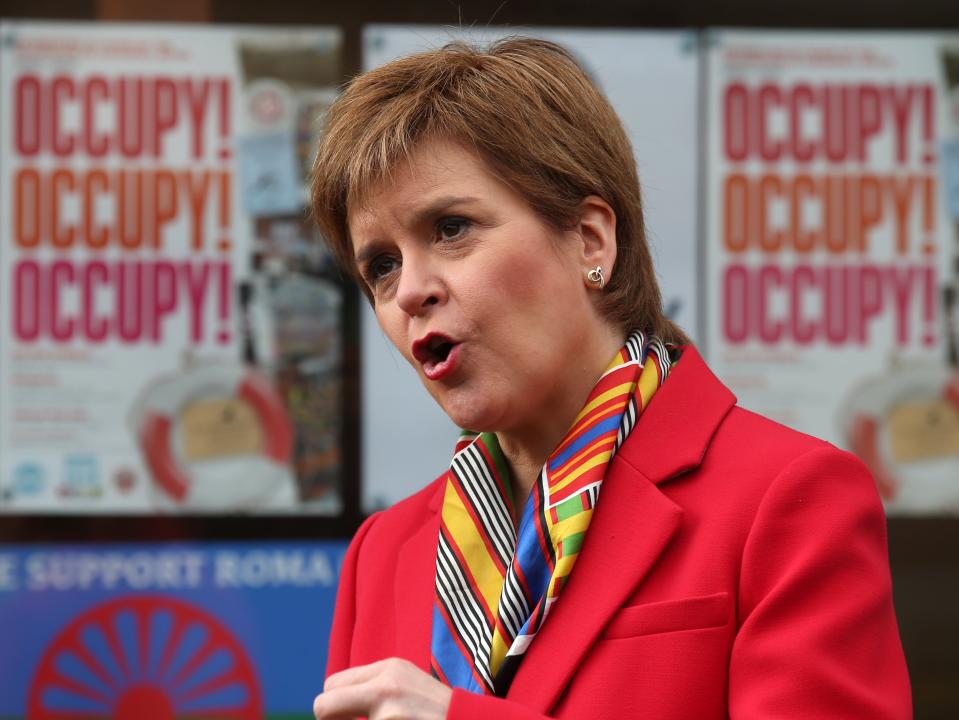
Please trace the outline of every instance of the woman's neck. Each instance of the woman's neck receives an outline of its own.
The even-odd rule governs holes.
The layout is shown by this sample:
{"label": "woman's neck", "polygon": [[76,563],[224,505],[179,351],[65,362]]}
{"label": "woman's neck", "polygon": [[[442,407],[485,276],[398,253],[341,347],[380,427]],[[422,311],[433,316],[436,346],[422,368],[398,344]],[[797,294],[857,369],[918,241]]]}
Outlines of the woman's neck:
{"label": "woman's neck", "polygon": [[[577,415],[582,409],[591,391],[615,354],[623,345],[623,335],[619,330],[612,330],[596,343],[588,359],[580,358],[579,366],[582,370],[572,375],[557,394],[550,413],[545,417],[537,417],[534,425],[496,432],[498,443],[509,465],[515,513],[521,515],[530,491],[547,459],[568,431]],[[518,517],[514,517],[514,522],[518,522]]]}

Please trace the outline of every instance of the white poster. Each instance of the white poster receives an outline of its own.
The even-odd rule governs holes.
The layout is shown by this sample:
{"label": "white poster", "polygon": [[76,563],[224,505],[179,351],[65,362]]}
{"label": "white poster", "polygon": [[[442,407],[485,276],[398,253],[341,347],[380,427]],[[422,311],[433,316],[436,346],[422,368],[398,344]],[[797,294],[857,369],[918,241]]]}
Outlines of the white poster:
{"label": "white poster", "polygon": [[706,266],[706,347],[711,365],[745,406],[857,453],[870,467],[891,514],[959,512],[959,386],[956,382],[957,328],[955,323],[959,153],[959,35],[870,33],[732,32],[712,33],[708,47]]}
{"label": "white poster", "polygon": [[[648,232],[668,314],[692,336],[697,336],[697,155],[699,151],[697,124],[698,37],[693,33],[541,28],[475,28],[460,34],[447,27],[374,25],[364,28],[364,68],[370,69],[402,56],[440,46],[457,38],[480,44],[499,37],[518,34],[541,37],[558,42],[571,50],[618,111],[634,147],[643,193]],[[370,308],[365,306],[361,322],[363,349],[363,508],[367,511],[388,505],[425,485],[447,468],[458,432],[421,386],[415,374],[380,331]]]}
{"label": "white poster", "polygon": [[13,22],[0,25],[0,409],[0,512],[112,513],[282,511],[337,512],[340,506],[340,289],[325,256],[302,223],[304,169],[308,167],[317,119],[331,102],[339,75],[339,35],[330,29],[214,29],[191,26]]}

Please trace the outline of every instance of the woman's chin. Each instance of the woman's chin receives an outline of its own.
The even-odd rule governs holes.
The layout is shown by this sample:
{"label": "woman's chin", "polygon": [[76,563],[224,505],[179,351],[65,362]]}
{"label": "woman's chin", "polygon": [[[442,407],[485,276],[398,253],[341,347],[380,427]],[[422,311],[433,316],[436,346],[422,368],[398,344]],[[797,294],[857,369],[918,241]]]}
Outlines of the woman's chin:
{"label": "woman's chin", "polygon": [[453,423],[458,427],[478,432],[483,432],[493,430],[497,427],[496,414],[488,404],[482,400],[475,398],[462,397],[458,398],[444,398],[440,402],[441,407]]}

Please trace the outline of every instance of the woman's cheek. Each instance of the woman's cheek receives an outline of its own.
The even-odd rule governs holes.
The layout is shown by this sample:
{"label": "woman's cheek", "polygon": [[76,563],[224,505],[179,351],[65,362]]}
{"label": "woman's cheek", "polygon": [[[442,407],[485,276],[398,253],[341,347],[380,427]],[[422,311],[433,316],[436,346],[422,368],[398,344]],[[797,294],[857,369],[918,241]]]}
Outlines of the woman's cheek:
{"label": "woman's cheek", "polygon": [[374,312],[380,327],[391,343],[410,364],[419,370],[419,365],[411,355],[411,341],[406,335],[405,325],[395,311],[388,309],[375,308]]}

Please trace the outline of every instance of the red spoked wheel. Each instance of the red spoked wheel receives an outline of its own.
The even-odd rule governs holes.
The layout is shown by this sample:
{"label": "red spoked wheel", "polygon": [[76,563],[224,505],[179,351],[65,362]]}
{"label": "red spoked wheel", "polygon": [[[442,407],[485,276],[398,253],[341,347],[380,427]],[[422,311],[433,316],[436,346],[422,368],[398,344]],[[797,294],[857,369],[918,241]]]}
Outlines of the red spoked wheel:
{"label": "red spoked wheel", "polygon": [[215,618],[192,604],[162,596],[128,596],[100,604],[75,618],[50,644],[37,667],[28,696],[27,720],[55,720],[105,718],[120,720],[171,720],[182,718],[227,718],[249,720],[262,718],[261,697],[256,673],[241,643]]}

